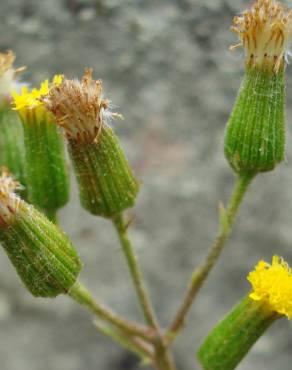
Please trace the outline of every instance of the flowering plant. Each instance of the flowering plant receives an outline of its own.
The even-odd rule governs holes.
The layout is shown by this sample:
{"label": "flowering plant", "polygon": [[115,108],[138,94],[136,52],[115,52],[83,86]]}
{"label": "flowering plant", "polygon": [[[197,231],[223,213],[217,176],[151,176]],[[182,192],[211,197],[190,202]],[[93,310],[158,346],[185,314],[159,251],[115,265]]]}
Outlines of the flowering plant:
{"label": "flowering plant", "polygon": [[[13,69],[14,55],[11,51],[0,55],[0,123],[2,130],[0,141],[0,163],[3,167],[0,179],[0,241],[23,283],[32,295],[45,298],[64,294],[86,308],[98,318],[97,329],[140,357],[142,362],[160,370],[173,370],[177,369],[171,346],[184,327],[186,318],[199,291],[221,254],[231,232],[240,205],[250,185],[260,173],[272,171],[285,158],[285,75],[287,50],[292,34],[292,11],[274,0],[257,0],[249,9],[234,18],[232,29],[239,37],[239,43],[231,48],[243,46],[245,53],[245,74],[236,100],[226,127],[224,146],[225,155],[236,177],[234,189],[226,208],[221,204],[218,233],[206,258],[193,272],[180,306],[167,328],[162,328],[156,317],[137,257],[128,234],[129,221],[124,214],[127,209],[134,206],[140,189],[140,185],[112,127],[112,120],[124,118],[112,110],[112,103],[103,96],[102,81],[93,79],[93,71],[87,68],[81,81],[56,74],[52,81],[46,80],[36,89],[18,83],[18,73],[24,69]],[[64,145],[65,141],[77,180],[81,206],[93,216],[103,217],[111,222],[117,233],[146,323],[141,324],[124,318],[93,297],[90,291],[78,280],[82,264],[76,248],[58,225],[58,212],[69,200],[69,180]],[[232,370],[239,364],[255,342],[275,320],[285,317],[292,318],[292,275],[290,267],[282,258],[274,256],[271,264],[261,261],[247,277],[252,289],[208,335],[198,350],[198,358],[204,370]]]}

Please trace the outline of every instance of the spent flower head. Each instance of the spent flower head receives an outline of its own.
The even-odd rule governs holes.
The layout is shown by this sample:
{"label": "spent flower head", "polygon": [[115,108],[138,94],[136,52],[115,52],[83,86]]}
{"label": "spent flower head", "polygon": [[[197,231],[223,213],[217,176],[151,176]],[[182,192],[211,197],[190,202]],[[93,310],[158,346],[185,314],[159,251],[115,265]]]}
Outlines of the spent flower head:
{"label": "spent flower head", "polygon": [[19,183],[12,178],[6,169],[3,169],[0,178],[0,243],[7,253],[9,258],[16,269],[18,274],[28,289],[34,296],[49,297],[54,297],[62,293],[67,293],[76,280],[81,268],[81,262],[76,250],[66,235],[55,225],[31,205],[20,199],[15,192],[19,187]]}
{"label": "spent flower head", "polygon": [[74,79],[75,80],[64,79],[61,84],[52,86],[48,94],[41,98],[47,109],[53,113],[59,126],[63,128],[65,135],[68,139],[73,139],[84,143],[88,143],[92,142],[96,139],[107,119],[117,118],[121,118],[121,115],[110,111],[111,106],[109,100],[102,97],[102,82],[99,80],[96,81],[92,79],[92,70],[87,68],[81,81]]}
{"label": "spent flower head", "polygon": [[247,278],[251,284],[253,289],[249,296],[252,300],[261,302],[267,305],[272,310],[282,315],[286,315],[290,320],[292,317],[292,270],[284,260],[278,256],[274,256],[272,260],[272,264],[262,261],[259,262],[254,271],[250,272]]}
{"label": "spent flower head", "polygon": [[9,98],[13,90],[18,89],[20,85],[17,80],[17,75],[25,69],[25,67],[21,67],[16,69],[13,66],[14,61],[15,57],[14,53],[10,50],[5,53],[0,53],[0,97],[1,99],[5,98]]}
{"label": "spent flower head", "polygon": [[245,50],[247,64],[253,67],[263,67],[272,68],[276,73],[284,63],[284,59],[292,34],[292,11],[281,3],[273,0],[257,0],[251,7],[238,16],[234,17],[232,29],[239,37],[240,43],[230,48],[243,46]]}

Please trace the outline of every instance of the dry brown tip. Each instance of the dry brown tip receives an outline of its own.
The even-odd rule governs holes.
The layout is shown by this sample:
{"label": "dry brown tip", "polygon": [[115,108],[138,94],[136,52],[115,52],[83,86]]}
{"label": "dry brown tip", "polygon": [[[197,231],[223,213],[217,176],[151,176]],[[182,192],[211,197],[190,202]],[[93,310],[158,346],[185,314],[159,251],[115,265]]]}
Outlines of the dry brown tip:
{"label": "dry brown tip", "polygon": [[[69,139],[73,139],[85,143],[89,143],[94,141],[100,133],[104,123],[105,113],[109,108],[110,104],[109,100],[102,98],[102,82],[99,80],[93,80],[92,75],[92,69],[85,69],[84,75],[81,81],[77,80],[70,80],[65,78],[60,85],[52,87],[48,95],[42,98],[46,108],[54,114],[57,124],[64,129],[65,136]],[[109,113],[114,117],[115,113]]]}
{"label": "dry brown tip", "polygon": [[0,186],[0,194],[2,195],[6,193],[9,193],[14,192],[19,189],[21,188],[21,186],[19,182],[13,179],[13,178],[10,172],[7,167],[3,166],[1,167]]}
{"label": "dry brown tip", "polygon": [[15,59],[15,54],[10,50],[9,50],[5,53],[1,53],[0,51],[0,76],[4,74],[7,70],[11,69]]}
{"label": "dry brown tip", "polygon": [[13,70],[14,74],[14,76],[22,72],[27,68],[25,67],[20,67],[16,69],[13,69],[13,64],[15,60],[15,54],[10,50],[9,50],[5,53],[1,53],[0,51],[0,77],[6,72],[9,70]]}
{"label": "dry brown tip", "polygon": [[9,171],[6,167],[2,167],[1,171],[0,182],[0,227],[7,224],[12,218],[18,210],[18,206],[21,200],[16,194],[15,191],[21,188],[21,186],[19,182],[13,179]]}
{"label": "dry brown tip", "polygon": [[271,68],[276,72],[280,69],[284,62],[284,57],[291,38],[292,30],[292,10],[290,10],[282,3],[271,0],[257,0],[250,9],[246,10],[239,16],[234,17],[231,29],[239,36],[240,43],[230,47],[233,49],[243,45],[246,52],[247,63],[254,67],[261,67],[265,66]]}

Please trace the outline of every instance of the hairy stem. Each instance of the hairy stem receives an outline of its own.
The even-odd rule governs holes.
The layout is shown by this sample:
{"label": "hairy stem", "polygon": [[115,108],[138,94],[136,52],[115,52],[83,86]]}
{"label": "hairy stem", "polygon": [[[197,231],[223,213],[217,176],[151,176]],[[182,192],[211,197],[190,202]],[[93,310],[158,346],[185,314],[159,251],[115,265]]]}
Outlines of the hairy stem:
{"label": "hairy stem", "polygon": [[155,352],[156,354],[154,360],[154,365],[157,369],[158,370],[176,370],[176,366],[171,352],[168,345],[167,344],[163,339],[159,338],[155,346]]}
{"label": "hairy stem", "polygon": [[165,342],[159,325],[154,314],[151,303],[146,290],[139,264],[132,245],[127,233],[127,226],[122,214],[118,214],[113,218],[113,222],[117,231],[123,251],[127,261],[130,272],[139,301],[144,314],[145,319],[151,328],[153,328],[156,334],[156,339],[152,342],[155,348],[154,363],[158,370],[175,370],[176,368],[172,355],[166,343]]}
{"label": "hairy stem", "polygon": [[110,323],[115,327],[119,328],[122,332],[126,333],[130,336],[137,336],[146,340],[147,341],[152,341],[153,336],[151,332],[148,328],[143,326],[124,319],[105,306],[97,302],[87,288],[77,281],[71,288],[68,293],[76,302],[86,307],[90,311],[98,317]]}
{"label": "hairy stem", "polygon": [[99,320],[95,322],[95,327],[103,334],[111,338],[111,339],[122,347],[131,351],[135,353],[139,357],[140,357],[143,364],[151,363],[154,356],[154,348],[152,344],[148,342],[137,336],[133,337],[126,334],[119,329],[113,327],[113,325],[103,322]]}
{"label": "hairy stem", "polygon": [[122,248],[127,261],[127,262],[137,295],[146,321],[151,327],[156,329],[159,327],[153,311],[152,306],[145,287],[142,275],[136,255],[135,255],[133,247],[127,233],[127,226],[124,219],[122,214],[117,214],[113,219],[113,224],[114,224],[119,237]]}
{"label": "hairy stem", "polygon": [[226,210],[222,206],[220,212],[220,223],[216,238],[208,255],[203,263],[196,269],[194,271],[192,275],[184,298],[181,305],[178,310],[176,315],[167,332],[166,336],[170,342],[173,341],[180,330],[183,326],[187,315],[197,294],[219,257],[231,232],[238,210],[248,187],[254,176],[253,174],[247,174],[243,175],[239,175],[237,182],[236,182]]}

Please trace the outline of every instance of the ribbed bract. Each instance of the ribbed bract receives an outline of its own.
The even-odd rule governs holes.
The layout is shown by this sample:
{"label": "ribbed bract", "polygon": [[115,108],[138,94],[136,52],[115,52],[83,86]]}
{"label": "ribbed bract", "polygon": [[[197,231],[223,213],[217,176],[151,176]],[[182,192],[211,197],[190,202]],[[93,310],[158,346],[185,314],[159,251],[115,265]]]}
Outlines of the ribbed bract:
{"label": "ribbed bract", "polygon": [[285,134],[284,111],[285,94],[284,79],[284,71],[283,66],[278,73],[267,70],[251,67],[247,67],[246,73],[226,129],[224,148],[226,157],[234,170],[238,173],[255,173],[269,171],[273,169],[278,163],[284,160],[285,152]]}
{"label": "ribbed bract", "polygon": [[4,166],[8,168],[13,174],[15,178],[19,181],[23,188],[20,192],[23,197],[27,197],[26,188],[25,163],[24,158],[25,155],[24,146],[23,129],[19,118],[17,113],[13,111],[10,107],[3,103],[0,107],[0,166]]}
{"label": "ribbed bract", "polygon": [[[67,170],[67,166],[65,161],[63,140],[56,126],[48,113],[37,114],[34,110],[30,110],[23,121],[26,156],[26,167],[29,198],[30,202],[36,206],[51,218],[54,213],[68,202],[69,196],[69,180]],[[40,109],[45,110],[41,107]]]}
{"label": "ribbed bract", "polygon": [[266,309],[265,305],[254,301],[247,297],[240,302],[210,333],[204,341],[198,352],[198,358],[204,370],[234,370],[253,345],[265,331],[275,320],[278,317],[276,313]]}
{"label": "ribbed bract", "polygon": [[33,207],[21,202],[14,220],[5,226],[0,226],[0,241],[12,263],[16,269],[21,279],[27,288],[34,296],[47,297],[54,297],[62,293],[66,293],[75,282],[81,269],[81,263],[77,253],[71,242],[65,234],[42,214]]}
{"label": "ribbed bract", "polygon": [[92,143],[86,144],[78,142],[72,139],[68,139],[68,145],[69,151],[74,167],[79,187],[80,198],[82,206],[92,214],[107,217],[111,217],[120,212],[134,205],[137,194],[139,190],[139,185],[132,171],[116,136],[111,128],[104,126],[98,138]]}

